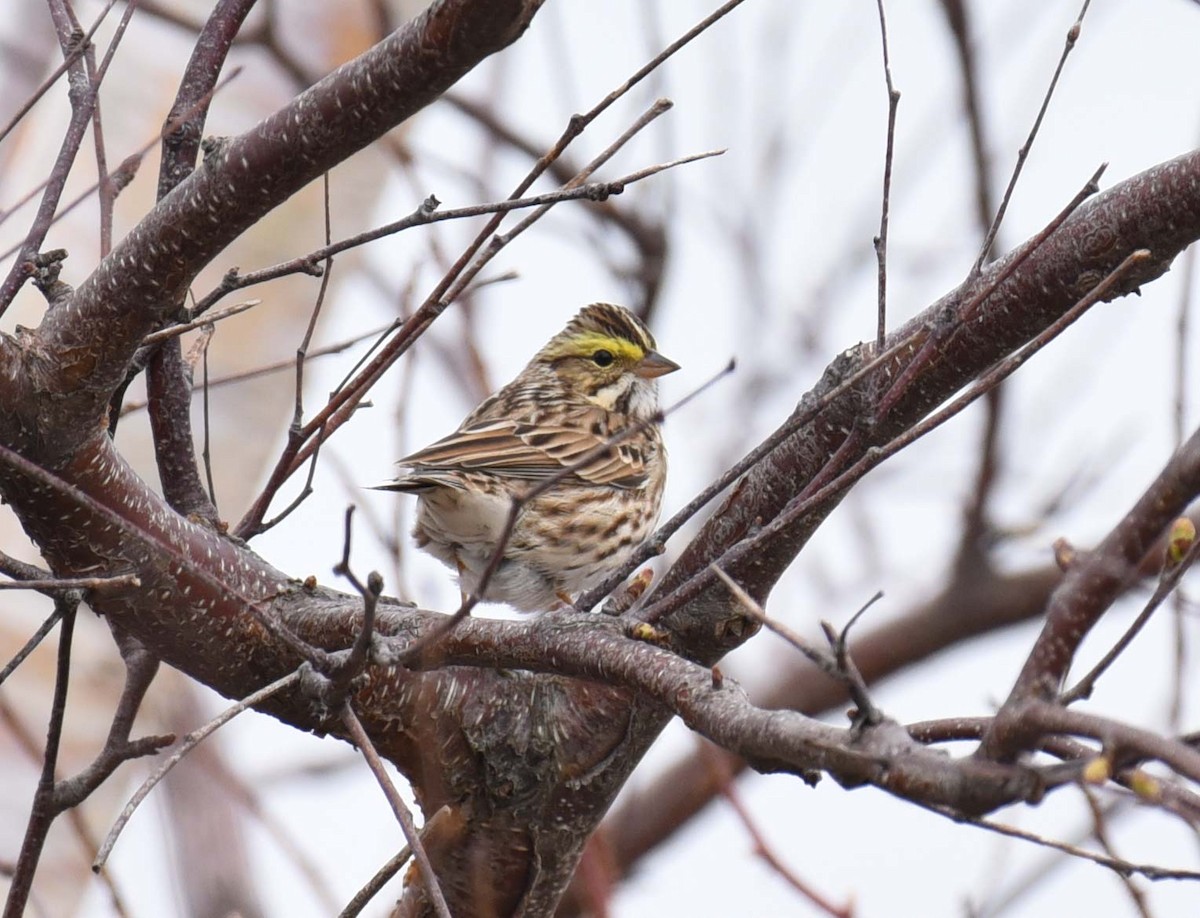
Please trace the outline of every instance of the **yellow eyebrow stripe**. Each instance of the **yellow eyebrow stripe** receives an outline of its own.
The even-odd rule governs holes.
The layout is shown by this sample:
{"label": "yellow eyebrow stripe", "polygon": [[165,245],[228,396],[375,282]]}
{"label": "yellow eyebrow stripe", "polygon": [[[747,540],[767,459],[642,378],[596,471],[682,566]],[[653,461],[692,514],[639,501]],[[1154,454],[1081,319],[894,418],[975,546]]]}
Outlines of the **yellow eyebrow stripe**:
{"label": "yellow eyebrow stripe", "polygon": [[586,332],[564,341],[562,349],[557,349],[557,356],[589,356],[597,350],[606,348],[616,356],[631,361],[641,360],[647,354],[641,346],[627,340],[595,332]]}

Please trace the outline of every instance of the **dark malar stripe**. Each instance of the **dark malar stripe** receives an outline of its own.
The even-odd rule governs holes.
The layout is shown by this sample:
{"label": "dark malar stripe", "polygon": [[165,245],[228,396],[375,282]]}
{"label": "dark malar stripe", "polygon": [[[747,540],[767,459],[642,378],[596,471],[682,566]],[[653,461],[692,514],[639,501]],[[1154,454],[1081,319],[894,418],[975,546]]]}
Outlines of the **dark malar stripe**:
{"label": "dark malar stripe", "polygon": [[633,393],[633,386],[626,389],[614,402],[614,410],[621,414],[629,414]]}

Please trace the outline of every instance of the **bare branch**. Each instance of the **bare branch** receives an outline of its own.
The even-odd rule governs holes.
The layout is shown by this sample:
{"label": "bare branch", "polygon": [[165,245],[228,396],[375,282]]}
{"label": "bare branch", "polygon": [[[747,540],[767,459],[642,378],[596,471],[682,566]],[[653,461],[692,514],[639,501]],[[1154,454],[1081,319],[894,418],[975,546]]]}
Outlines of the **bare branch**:
{"label": "bare branch", "polygon": [[92,869],[98,871],[103,868],[122,830],[136,809],[149,793],[190,750],[217,729],[244,711],[261,703],[276,694],[298,683],[300,677],[299,673],[292,673],[266,686],[230,707],[201,727],[182,738],[178,747],[138,789],[127,804],[110,829],[93,862]]}

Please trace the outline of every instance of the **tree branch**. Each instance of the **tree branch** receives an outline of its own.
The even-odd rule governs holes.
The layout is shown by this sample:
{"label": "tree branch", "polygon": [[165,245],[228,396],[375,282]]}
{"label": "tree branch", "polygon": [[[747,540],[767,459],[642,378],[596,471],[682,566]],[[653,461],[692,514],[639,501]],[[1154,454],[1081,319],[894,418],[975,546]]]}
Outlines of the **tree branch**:
{"label": "tree branch", "polygon": [[9,339],[0,350],[0,394],[7,405],[30,408],[40,392],[66,396],[51,424],[38,417],[39,437],[30,437],[33,418],[18,410],[0,413],[0,440],[38,448],[45,456],[61,460],[94,428],[143,337],[162,322],[196,274],[241,233],[305,185],[424,107],[485,57],[507,46],[523,32],[543,0],[441,0],[381,43],[341,67],[245,134],[212,142],[202,167],[185,179],[144,218],[84,282],[66,304],[49,312],[35,334],[21,346]]}

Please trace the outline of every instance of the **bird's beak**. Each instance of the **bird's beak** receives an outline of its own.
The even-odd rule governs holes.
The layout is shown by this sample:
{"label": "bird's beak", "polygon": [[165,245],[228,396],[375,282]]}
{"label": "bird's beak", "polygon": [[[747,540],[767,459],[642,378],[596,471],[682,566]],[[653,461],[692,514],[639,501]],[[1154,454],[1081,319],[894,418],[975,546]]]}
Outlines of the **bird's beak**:
{"label": "bird's beak", "polygon": [[669,359],[654,351],[650,351],[633,366],[633,373],[639,377],[646,379],[655,378],[679,370],[680,366]]}

